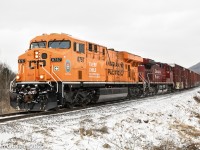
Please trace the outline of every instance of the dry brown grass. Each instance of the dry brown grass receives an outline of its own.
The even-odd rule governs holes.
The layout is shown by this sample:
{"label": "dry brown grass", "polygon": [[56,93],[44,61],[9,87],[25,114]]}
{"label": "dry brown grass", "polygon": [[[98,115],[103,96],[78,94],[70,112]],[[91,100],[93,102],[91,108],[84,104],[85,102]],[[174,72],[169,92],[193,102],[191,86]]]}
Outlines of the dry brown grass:
{"label": "dry brown grass", "polygon": [[189,139],[193,137],[195,138],[200,137],[200,130],[199,130],[192,126],[187,125],[182,123],[183,124],[180,124],[172,125],[173,128],[178,129],[178,133],[183,137],[187,139],[188,138]]}
{"label": "dry brown grass", "polygon": [[[200,143],[190,143],[184,146],[180,147],[176,145],[173,141],[167,140],[168,141],[163,141],[159,146],[155,146],[149,149],[151,150],[199,150],[200,146]],[[150,148],[146,148],[148,149]]]}
{"label": "dry brown grass", "polygon": [[95,129],[93,130],[99,132],[103,134],[108,134],[109,132],[108,131],[108,127],[106,126],[104,126],[98,129]]}
{"label": "dry brown grass", "polygon": [[83,128],[79,128],[79,132],[81,137],[87,135],[85,133],[85,129]]}
{"label": "dry brown grass", "polygon": [[87,118],[85,119],[81,121],[80,120],[80,124],[84,124],[90,122],[90,123],[93,122],[93,119],[89,119]]}
{"label": "dry brown grass", "polygon": [[10,103],[8,99],[4,99],[6,100],[1,100],[0,103],[0,114],[7,114],[16,112],[16,110],[11,107],[10,104]]}
{"label": "dry brown grass", "polygon": [[82,139],[84,136],[94,136],[98,135],[97,132],[103,134],[107,134],[108,132],[108,128],[105,126],[102,127],[97,129],[96,128],[94,129],[95,128],[86,129],[83,127],[79,128],[79,133]]}
{"label": "dry brown grass", "polygon": [[92,136],[93,134],[93,130],[91,129],[89,129],[85,131],[86,135],[88,136]]}
{"label": "dry brown grass", "polygon": [[103,148],[110,148],[112,147],[108,144],[106,142],[103,146]]}
{"label": "dry brown grass", "polygon": [[192,113],[194,116],[195,117],[199,119],[200,119],[200,114],[195,112],[192,112]]}
{"label": "dry brown grass", "polygon": [[167,141],[163,141],[159,146],[154,146],[150,149],[153,150],[181,150],[181,148],[177,146],[176,146],[174,142],[169,140],[165,140]]}
{"label": "dry brown grass", "polygon": [[192,98],[197,102],[200,103],[200,97],[198,97],[197,95]]}
{"label": "dry brown grass", "polygon": [[192,150],[199,150],[200,148],[200,143],[193,143],[188,145],[183,149]]}
{"label": "dry brown grass", "polygon": [[0,114],[13,113],[17,111],[11,107],[10,104],[10,99],[9,90],[7,89],[0,89]]}

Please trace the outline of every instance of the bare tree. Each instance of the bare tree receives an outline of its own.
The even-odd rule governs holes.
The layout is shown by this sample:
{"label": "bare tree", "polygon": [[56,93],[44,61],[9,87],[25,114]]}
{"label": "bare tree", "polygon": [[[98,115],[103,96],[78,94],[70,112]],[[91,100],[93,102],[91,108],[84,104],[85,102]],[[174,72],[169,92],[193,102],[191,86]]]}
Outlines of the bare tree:
{"label": "bare tree", "polygon": [[15,77],[15,73],[12,71],[8,65],[4,63],[0,63],[0,113],[2,113],[5,111],[3,110],[8,110],[10,108],[9,95],[9,87],[10,83],[13,79]]}

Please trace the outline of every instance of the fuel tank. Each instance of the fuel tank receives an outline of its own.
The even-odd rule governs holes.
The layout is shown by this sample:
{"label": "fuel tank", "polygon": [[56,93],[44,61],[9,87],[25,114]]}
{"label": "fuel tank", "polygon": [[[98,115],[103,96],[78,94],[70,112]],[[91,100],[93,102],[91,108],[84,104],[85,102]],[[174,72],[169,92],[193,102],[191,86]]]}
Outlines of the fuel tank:
{"label": "fuel tank", "polygon": [[100,88],[99,91],[99,97],[97,101],[96,101],[97,103],[110,101],[115,100],[123,99],[127,98],[128,94],[128,87],[121,87],[119,88]]}

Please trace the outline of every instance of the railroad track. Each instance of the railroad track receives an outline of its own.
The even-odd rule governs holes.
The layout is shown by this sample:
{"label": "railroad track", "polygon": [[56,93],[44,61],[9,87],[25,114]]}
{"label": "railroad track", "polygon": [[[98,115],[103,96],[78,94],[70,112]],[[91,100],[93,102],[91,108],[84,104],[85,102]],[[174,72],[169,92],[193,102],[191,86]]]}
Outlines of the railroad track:
{"label": "railroad track", "polygon": [[16,120],[29,118],[33,117],[42,116],[54,114],[57,114],[70,111],[78,110],[81,108],[76,108],[70,109],[64,108],[62,109],[61,109],[57,111],[53,111],[37,112],[23,112],[15,113],[0,115],[0,123],[8,122],[9,121],[14,121]]}
{"label": "railroad track", "polygon": [[[142,97],[135,99],[127,99],[119,100],[108,102],[101,103],[95,104],[91,104],[85,107],[76,107],[71,109],[67,108],[63,108],[56,111],[52,111],[38,112],[19,112],[15,113],[7,114],[0,115],[0,123],[4,123],[10,121],[15,121],[17,120],[30,118],[35,117],[45,116],[54,114],[58,114],[66,112],[71,112],[79,110],[82,110],[95,107],[107,106],[114,105],[114,104],[117,105],[123,104],[131,102],[142,103],[140,102],[148,101],[152,99],[160,97],[160,98],[165,99],[166,99],[176,94],[179,94],[185,92],[186,90],[183,91],[176,92],[172,93],[169,93],[157,95],[153,95],[146,97]],[[186,91],[189,91],[193,89],[189,89]]]}
{"label": "railroad track", "polygon": [[25,118],[26,115],[27,117],[28,113],[29,112],[19,112],[17,113],[13,113],[0,115],[0,123],[1,123],[14,120]]}

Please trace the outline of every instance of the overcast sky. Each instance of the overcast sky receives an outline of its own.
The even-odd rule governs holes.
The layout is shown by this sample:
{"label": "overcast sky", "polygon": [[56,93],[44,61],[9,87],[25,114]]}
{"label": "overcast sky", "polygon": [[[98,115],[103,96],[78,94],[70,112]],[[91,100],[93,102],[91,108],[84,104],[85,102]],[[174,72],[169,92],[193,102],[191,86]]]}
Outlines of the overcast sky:
{"label": "overcast sky", "polygon": [[120,51],[121,50],[159,61],[169,63],[176,63],[185,67],[189,67],[199,62],[200,62],[200,0],[0,0],[0,61],[8,63],[13,70],[17,72],[17,57],[28,49],[31,38],[44,33],[67,33],[78,38],[97,43]]}

